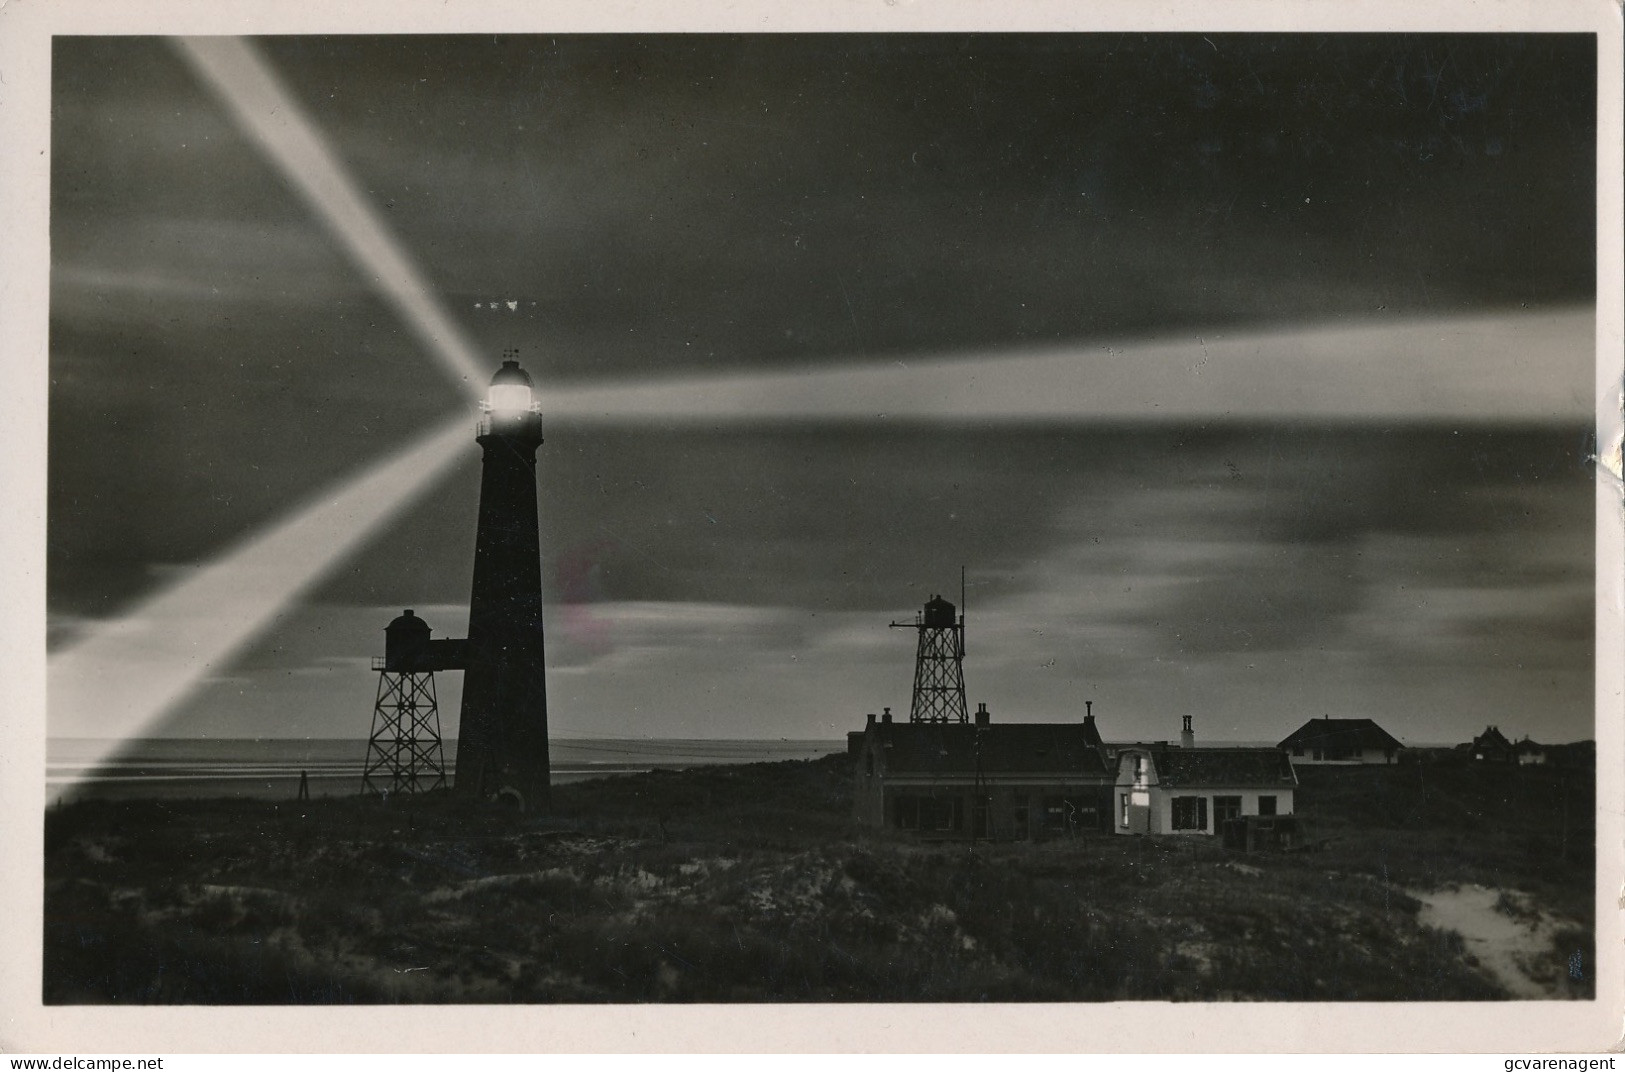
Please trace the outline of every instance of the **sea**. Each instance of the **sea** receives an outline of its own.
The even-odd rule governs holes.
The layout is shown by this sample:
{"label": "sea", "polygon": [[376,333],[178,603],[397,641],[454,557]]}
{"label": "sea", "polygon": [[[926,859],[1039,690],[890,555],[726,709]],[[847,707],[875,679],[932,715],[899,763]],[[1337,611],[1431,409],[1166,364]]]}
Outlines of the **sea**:
{"label": "sea", "polygon": [[[304,774],[312,797],[360,794],[368,748],[366,739],[309,739],[149,738],[120,743],[83,739],[51,738],[47,743],[47,783],[51,799],[222,798],[293,799]],[[811,759],[846,750],[844,741],[771,739],[556,738],[549,742],[553,784],[663,769],[674,770],[701,766]],[[456,741],[443,745],[448,779],[455,765]]]}

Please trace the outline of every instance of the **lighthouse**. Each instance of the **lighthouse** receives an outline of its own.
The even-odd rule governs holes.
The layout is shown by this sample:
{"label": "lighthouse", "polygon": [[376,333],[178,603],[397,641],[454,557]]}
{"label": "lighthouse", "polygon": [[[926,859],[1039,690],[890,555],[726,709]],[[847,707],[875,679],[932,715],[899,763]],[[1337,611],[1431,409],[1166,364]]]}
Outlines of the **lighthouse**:
{"label": "lighthouse", "polygon": [[540,406],[532,398],[532,381],[516,360],[508,359],[494,375],[484,402],[476,440],[483,452],[480,495],[454,787],[460,795],[508,801],[526,810],[545,810],[549,802],[549,762],[536,467],[536,450],[543,442]]}

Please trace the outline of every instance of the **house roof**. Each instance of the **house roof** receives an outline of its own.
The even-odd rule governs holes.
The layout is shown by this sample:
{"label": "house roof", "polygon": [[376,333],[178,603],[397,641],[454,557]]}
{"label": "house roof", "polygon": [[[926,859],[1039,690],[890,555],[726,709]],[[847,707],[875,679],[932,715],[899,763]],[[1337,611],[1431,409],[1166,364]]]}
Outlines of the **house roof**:
{"label": "house roof", "polygon": [[1484,732],[1473,739],[1471,747],[1479,749],[1485,748],[1510,749],[1514,746],[1495,726],[1487,726]]}
{"label": "house roof", "polygon": [[871,728],[884,751],[886,770],[893,773],[960,774],[1015,772],[1105,775],[1109,772],[1099,747],[1100,737],[1091,718],[1083,723],[1054,724],[996,723],[982,727],[967,723],[892,722],[874,724]]}
{"label": "house roof", "polygon": [[1275,748],[1215,748],[1172,748],[1151,750],[1159,786],[1166,788],[1292,787],[1298,784],[1287,753]]}
{"label": "house roof", "polygon": [[1279,743],[1279,748],[1286,749],[1304,747],[1335,751],[1383,750],[1403,748],[1402,744],[1369,718],[1312,719]]}

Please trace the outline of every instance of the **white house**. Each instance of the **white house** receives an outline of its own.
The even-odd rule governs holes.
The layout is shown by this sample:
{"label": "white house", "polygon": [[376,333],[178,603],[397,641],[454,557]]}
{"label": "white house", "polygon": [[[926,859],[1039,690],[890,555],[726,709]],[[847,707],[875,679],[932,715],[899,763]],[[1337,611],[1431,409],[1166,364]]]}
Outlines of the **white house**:
{"label": "white house", "polygon": [[1277,748],[1179,748],[1155,744],[1151,746],[1125,746],[1119,749],[1114,830],[1120,834],[1220,834],[1227,819],[1292,815],[1297,780],[1288,756]]}

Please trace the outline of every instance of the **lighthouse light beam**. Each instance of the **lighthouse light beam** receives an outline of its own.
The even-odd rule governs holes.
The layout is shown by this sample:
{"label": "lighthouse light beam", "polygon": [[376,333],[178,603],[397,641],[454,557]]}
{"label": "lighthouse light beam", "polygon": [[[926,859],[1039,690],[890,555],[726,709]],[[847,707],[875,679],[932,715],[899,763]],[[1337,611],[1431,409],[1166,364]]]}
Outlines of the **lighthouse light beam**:
{"label": "lighthouse light beam", "polygon": [[320,133],[252,42],[234,37],[172,37],[173,48],[189,64],[286,179],[319,216],[353,259],[362,275],[399,314],[470,399],[477,399],[488,371],[468,338],[442,305],[427,282]]}
{"label": "lighthouse light beam", "polygon": [[438,427],[390,457],[315,497],[303,508],[258,533],[122,616],[91,628],[78,642],[52,656],[46,669],[52,736],[102,739],[108,741],[98,763],[122,741],[148,730],[152,722],[193,693],[207,675],[218,672],[285,609],[354,551],[383,524],[429,488],[464,456],[469,422],[461,416]]}
{"label": "lighthouse light beam", "polygon": [[[334,488],[324,490],[301,509],[255,534],[187,578],[152,594],[121,617],[96,624],[47,661],[49,731],[52,735],[94,737],[106,742],[96,760],[106,758],[123,740],[145,731],[269,625],[274,618],[361,544],[368,535],[427,491],[461,453],[467,417],[459,416]],[[476,398],[484,373],[473,347],[316,129],[254,45],[240,37],[171,38],[173,47],[330,229],[367,280],[399,314],[468,398]]]}

